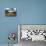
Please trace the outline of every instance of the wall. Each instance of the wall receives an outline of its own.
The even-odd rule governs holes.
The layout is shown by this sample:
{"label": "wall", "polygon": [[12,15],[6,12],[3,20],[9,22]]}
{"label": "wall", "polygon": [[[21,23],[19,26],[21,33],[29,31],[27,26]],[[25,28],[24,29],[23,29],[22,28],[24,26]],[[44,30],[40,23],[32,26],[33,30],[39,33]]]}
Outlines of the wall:
{"label": "wall", "polygon": [[[9,32],[16,32],[17,33],[18,32],[17,28],[17,24],[46,24],[46,0],[1,0],[0,3],[0,44],[7,44],[8,42],[7,35],[8,37]],[[6,7],[12,8],[10,7],[15,8],[17,8],[17,16],[15,17],[8,17],[4,16],[4,8],[8,8]],[[16,41],[17,43],[17,40]]]}

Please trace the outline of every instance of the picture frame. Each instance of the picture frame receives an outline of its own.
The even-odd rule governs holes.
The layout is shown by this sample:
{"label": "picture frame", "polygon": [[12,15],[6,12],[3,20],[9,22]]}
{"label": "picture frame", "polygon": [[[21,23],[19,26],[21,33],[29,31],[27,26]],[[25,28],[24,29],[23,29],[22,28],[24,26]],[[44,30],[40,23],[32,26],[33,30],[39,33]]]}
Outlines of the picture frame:
{"label": "picture frame", "polygon": [[5,16],[16,16],[16,8],[6,8],[4,9],[5,13]]}

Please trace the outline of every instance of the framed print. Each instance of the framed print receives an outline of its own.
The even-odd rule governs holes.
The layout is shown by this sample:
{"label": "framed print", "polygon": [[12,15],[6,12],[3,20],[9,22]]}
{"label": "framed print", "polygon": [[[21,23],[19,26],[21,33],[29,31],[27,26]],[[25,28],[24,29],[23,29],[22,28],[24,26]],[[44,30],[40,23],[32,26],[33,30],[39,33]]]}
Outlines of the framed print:
{"label": "framed print", "polygon": [[5,8],[5,16],[16,16],[16,8]]}

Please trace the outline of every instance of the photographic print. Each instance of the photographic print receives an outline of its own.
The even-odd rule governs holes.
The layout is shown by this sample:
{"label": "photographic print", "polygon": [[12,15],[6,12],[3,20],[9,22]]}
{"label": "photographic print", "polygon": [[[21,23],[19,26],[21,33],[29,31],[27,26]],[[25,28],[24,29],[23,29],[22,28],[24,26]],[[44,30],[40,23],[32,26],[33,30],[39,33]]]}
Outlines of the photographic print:
{"label": "photographic print", "polygon": [[16,16],[16,8],[5,8],[5,16]]}

